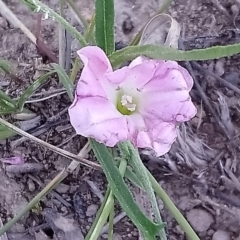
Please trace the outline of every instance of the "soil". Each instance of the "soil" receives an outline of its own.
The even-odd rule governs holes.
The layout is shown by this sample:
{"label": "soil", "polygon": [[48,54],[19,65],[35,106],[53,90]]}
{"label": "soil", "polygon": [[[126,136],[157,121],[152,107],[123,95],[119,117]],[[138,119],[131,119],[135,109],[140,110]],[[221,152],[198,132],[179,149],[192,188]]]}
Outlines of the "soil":
{"label": "soil", "polygon": [[[204,75],[207,70],[226,80],[237,88],[240,87],[239,76],[239,63],[240,59],[237,55],[230,58],[197,62],[203,67],[200,72],[194,63],[192,73],[199,84],[199,89],[196,82],[191,94],[198,109],[198,115],[186,125],[181,126],[178,139],[169,154],[157,159],[147,151],[142,152],[143,160],[162,186],[196,231],[202,240],[221,240],[240,239],[240,201],[239,128],[240,103],[238,93],[232,89],[225,87],[216,77]],[[7,239],[12,240],[31,239],[35,240],[62,239],[74,240],[81,239],[81,234],[85,236],[93,221],[106,187],[105,177],[101,172],[84,167],[80,167],[60,184],[26,215],[7,232]],[[5,163],[0,166],[0,218],[4,224],[33,198],[60,170],[69,165],[70,160],[40,146],[36,143],[19,137],[15,137],[0,141],[0,158],[15,156],[21,156],[29,166],[23,165],[14,170]],[[175,0],[167,12],[181,24],[184,47],[190,49],[240,42],[239,27],[239,1],[207,0]],[[57,93],[53,98],[27,103],[26,107],[36,114],[32,128],[26,130],[51,144],[78,155],[87,140],[75,134],[69,123],[65,109],[71,104],[66,93],[57,92],[62,87],[57,78],[53,76],[34,94],[37,99],[45,97],[47,93]],[[41,56],[35,46],[20,30],[15,28],[4,18],[0,16],[0,58],[11,61],[14,65],[20,82],[5,75],[1,75],[0,88],[14,98],[18,98],[24,90],[42,74],[48,62]],[[157,0],[141,1],[117,0],[116,5],[116,42],[128,43],[149,19],[162,2]],[[27,7],[17,0],[4,0],[6,4],[27,27],[35,34],[37,30],[37,13],[31,13]],[[41,37],[54,54],[58,54],[58,24],[51,19],[47,19],[41,22]],[[114,239],[142,239],[137,230],[118,208],[117,213],[123,215],[121,220],[114,225]],[[168,240],[187,239],[178,224],[160,201],[159,204],[163,218],[167,225]],[[94,1],[83,0],[76,2],[84,17],[89,20],[93,12]],[[70,8],[64,7],[64,15],[79,31],[83,30]],[[146,211],[146,200],[141,192],[133,190],[136,198]],[[58,0],[44,1],[51,7],[58,11]],[[79,47],[74,40],[72,46],[72,58]],[[24,121],[19,121],[12,115],[9,121],[24,125]],[[92,152],[86,157],[95,162]],[[204,98],[200,93],[200,89],[208,100],[204,102]],[[211,106],[216,114],[217,120],[212,113]],[[101,238],[106,239],[107,235],[103,233]],[[221,128],[221,122],[225,127],[225,132]]]}

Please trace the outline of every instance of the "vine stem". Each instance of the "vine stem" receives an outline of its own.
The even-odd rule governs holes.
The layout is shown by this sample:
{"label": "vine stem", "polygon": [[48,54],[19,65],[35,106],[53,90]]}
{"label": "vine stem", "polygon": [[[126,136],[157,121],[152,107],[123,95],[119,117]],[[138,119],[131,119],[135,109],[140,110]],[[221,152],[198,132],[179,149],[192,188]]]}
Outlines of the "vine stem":
{"label": "vine stem", "polygon": [[148,175],[151,182],[153,188],[156,193],[163,202],[168,209],[184,231],[188,237],[189,239],[194,240],[200,240],[200,239],[187,221],[178,209],[174,204],[167,194],[162,188],[156,180],[148,170],[146,169]]}
{"label": "vine stem", "polygon": [[[110,190],[109,195],[107,190],[107,192],[108,196],[106,201],[103,201],[103,206],[99,210],[100,213],[101,211],[101,215],[98,217],[96,217],[94,222],[89,232],[91,233],[90,237],[88,236],[87,235],[86,240],[97,240],[105,223],[106,222],[109,215],[113,208],[114,204],[114,196],[111,190]],[[119,170],[122,176],[124,176],[127,166],[127,161],[124,159],[122,159],[119,166]]]}
{"label": "vine stem", "polygon": [[[138,152],[134,147],[128,140],[127,142],[121,143],[119,144],[119,148],[122,154],[124,159],[128,159],[129,163],[132,167],[133,168],[136,175],[138,177],[142,184],[143,188],[146,192],[150,200],[154,214],[156,223],[157,223],[162,225],[163,223],[159,210],[158,205],[154,191],[144,164],[143,164]],[[167,240],[166,234],[164,228],[162,228],[159,233],[161,240]]]}

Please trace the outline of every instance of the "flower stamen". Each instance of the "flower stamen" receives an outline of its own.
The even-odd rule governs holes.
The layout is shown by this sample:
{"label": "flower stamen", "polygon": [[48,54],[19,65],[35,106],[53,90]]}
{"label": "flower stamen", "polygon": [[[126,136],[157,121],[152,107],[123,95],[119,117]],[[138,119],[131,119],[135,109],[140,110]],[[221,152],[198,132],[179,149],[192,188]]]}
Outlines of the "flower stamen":
{"label": "flower stamen", "polygon": [[121,98],[121,102],[122,106],[126,107],[129,111],[134,112],[136,109],[136,104],[133,103],[133,97],[128,95],[123,95]]}

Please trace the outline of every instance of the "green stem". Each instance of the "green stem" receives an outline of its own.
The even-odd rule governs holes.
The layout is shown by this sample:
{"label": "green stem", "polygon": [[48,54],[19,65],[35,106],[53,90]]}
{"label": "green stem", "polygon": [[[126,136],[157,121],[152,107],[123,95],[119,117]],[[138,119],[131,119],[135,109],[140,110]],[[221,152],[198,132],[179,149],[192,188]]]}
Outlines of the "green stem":
{"label": "green stem", "polygon": [[55,20],[64,26],[64,28],[68,31],[79,41],[82,46],[87,46],[87,43],[82,35],[68,22],[58,14],[46,5],[41,2],[38,0],[22,0],[29,8],[33,10],[42,12],[47,15],[46,16],[46,17],[50,17],[54,20]]}
{"label": "green stem", "polygon": [[[93,226],[94,225],[95,226],[90,237],[85,239],[93,240],[97,240],[106,221],[114,205],[114,196],[111,190],[110,192],[103,208],[100,216],[96,224],[94,220]],[[119,170],[122,176],[124,176],[127,166],[127,162],[126,160],[122,160],[120,163]],[[104,205],[104,202],[103,203]]]}
{"label": "green stem", "polygon": [[110,212],[109,217],[108,233],[108,240],[112,240],[113,238],[113,231],[114,217],[114,206],[113,206]]}
{"label": "green stem", "polygon": [[70,74],[70,79],[73,83],[75,81],[77,74],[81,66],[81,63],[79,58],[77,57],[75,60],[74,65],[72,69],[71,76]]}
{"label": "green stem", "polygon": [[186,234],[190,240],[200,240],[199,238],[190,225],[169,197],[166,193],[158,183],[149,171],[146,169],[150,180],[154,189],[156,193],[160,198],[168,209],[179,224]]}
{"label": "green stem", "polygon": [[94,44],[96,43],[93,33],[95,25],[95,14],[93,14],[93,15],[90,22],[88,27],[84,36],[86,41],[89,42],[91,38],[93,44]]}
{"label": "green stem", "polygon": [[[155,218],[155,221],[160,224],[164,224],[163,223],[159,210],[158,205],[154,191],[147,172],[145,167],[140,157],[138,152],[130,142],[129,141],[124,143],[120,144],[123,145],[127,147],[130,154],[129,161],[130,164],[134,170],[136,175],[142,183],[143,187],[147,194],[150,199]],[[162,240],[167,240],[166,234],[164,229],[163,227],[160,231],[160,236]]]}

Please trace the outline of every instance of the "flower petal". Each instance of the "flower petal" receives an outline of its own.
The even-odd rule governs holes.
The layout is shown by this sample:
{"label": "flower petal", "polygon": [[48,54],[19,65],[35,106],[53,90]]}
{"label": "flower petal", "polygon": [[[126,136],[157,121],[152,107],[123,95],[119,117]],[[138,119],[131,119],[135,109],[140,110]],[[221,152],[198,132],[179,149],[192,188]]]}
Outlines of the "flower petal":
{"label": "flower petal", "polygon": [[24,160],[23,157],[19,156],[14,156],[16,157],[2,158],[0,159],[2,162],[7,163],[14,165],[20,165],[24,164]]}
{"label": "flower petal", "polygon": [[88,46],[83,48],[77,52],[78,54],[81,58],[84,64],[84,65],[88,65],[88,67],[91,71],[96,77],[100,74],[105,74],[106,72],[110,72],[112,71],[112,67],[109,60],[106,55],[102,49],[96,46]]}
{"label": "flower petal", "polygon": [[135,113],[127,117],[129,133],[128,139],[133,143],[135,147],[142,148],[149,148],[155,151],[157,156],[163,155],[169,151],[173,142],[174,142],[177,136],[176,132],[176,128],[175,124],[163,122],[159,119],[151,119],[143,118],[141,114]]}
{"label": "flower petal", "polygon": [[[139,109],[140,113],[144,116],[146,116],[149,118],[157,118],[163,121],[168,122],[181,122],[190,120],[196,113],[196,109],[193,104],[189,95],[189,88],[191,84],[192,79],[190,75],[186,71],[183,76],[179,70],[175,69],[164,69],[166,74],[162,74],[162,77],[156,76],[151,80],[141,89],[142,97]],[[184,76],[188,74],[188,83],[186,82]],[[160,75],[162,71],[156,70],[160,73],[157,75]]]}
{"label": "flower petal", "polygon": [[110,63],[107,57],[103,51],[98,47],[94,46],[87,46],[89,47],[85,47],[78,51],[78,53],[80,57],[84,64],[84,67],[81,74],[80,80],[77,85],[77,92],[78,96],[98,96],[105,97],[106,95],[101,83],[102,82],[104,82],[105,78],[104,76],[106,72],[111,72],[112,68]]}
{"label": "flower petal", "polygon": [[72,125],[75,129],[77,133],[83,136],[93,138],[99,142],[111,147],[117,144],[118,142],[127,140],[128,132],[126,118],[117,111],[115,106],[110,102],[108,100],[101,97],[87,97],[80,99],[76,97],[74,102],[69,109],[70,120]]}

